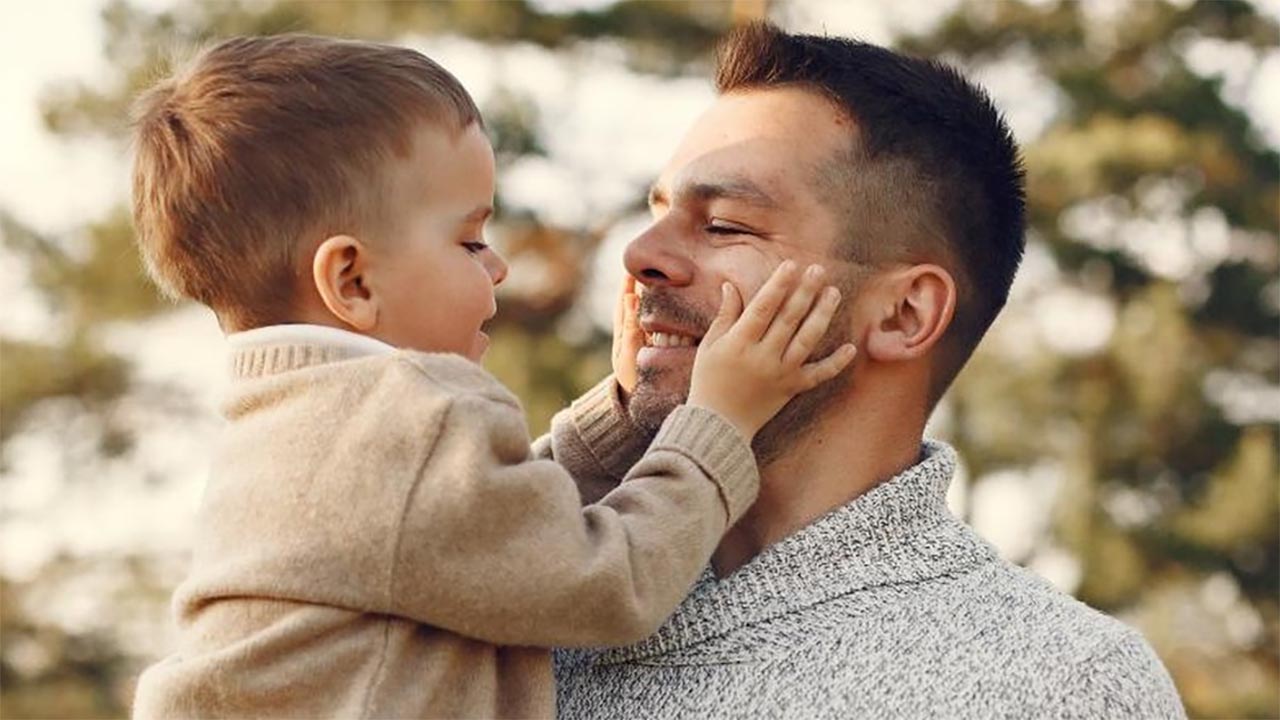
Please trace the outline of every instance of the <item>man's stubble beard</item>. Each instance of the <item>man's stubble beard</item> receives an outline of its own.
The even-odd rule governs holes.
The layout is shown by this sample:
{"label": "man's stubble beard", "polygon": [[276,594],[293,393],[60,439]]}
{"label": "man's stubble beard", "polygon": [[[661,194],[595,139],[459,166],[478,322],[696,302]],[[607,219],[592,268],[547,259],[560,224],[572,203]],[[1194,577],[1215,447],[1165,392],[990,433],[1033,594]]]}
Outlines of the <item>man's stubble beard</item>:
{"label": "man's stubble beard", "polygon": [[[852,363],[834,378],[792,398],[780,411],[757,432],[752,444],[758,465],[763,468],[784,454],[798,437],[817,423],[834,402],[845,394],[852,382]],[[687,400],[692,365],[684,371],[685,378],[672,378],[668,385],[679,389],[661,389],[661,379],[676,372],[668,368],[640,368],[637,372],[637,386],[628,404],[628,413],[635,424],[650,434],[657,432],[665,418],[680,404]],[[655,314],[665,319],[700,329],[704,334],[711,321],[708,315],[677,298],[658,290],[645,293],[640,299],[640,315]],[[830,324],[828,330],[809,360],[825,358],[843,344],[850,341],[849,315],[852,305],[852,287],[841,287],[845,299]]]}

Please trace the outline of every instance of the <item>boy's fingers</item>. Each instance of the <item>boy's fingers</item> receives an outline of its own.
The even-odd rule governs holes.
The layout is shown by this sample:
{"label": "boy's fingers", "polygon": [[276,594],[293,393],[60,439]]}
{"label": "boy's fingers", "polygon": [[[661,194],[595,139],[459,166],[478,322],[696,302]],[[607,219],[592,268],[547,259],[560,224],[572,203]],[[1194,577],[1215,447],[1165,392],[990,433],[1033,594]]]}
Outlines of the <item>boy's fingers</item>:
{"label": "boy's fingers", "polygon": [[778,358],[784,355],[798,328],[806,319],[814,305],[814,301],[822,286],[825,270],[819,265],[810,265],[802,274],[799,284],[785,301],[781,309],[770,325],[762,340],[763,344],[776,350]]}
{"label": "boy's fingers", "polygon": [[638,296],[635,292],[635,280],[628,273],[625,277],[614,315],[613,366],[616,378],[625,391],[630,392],[634,389],[636,382],[636,365],[638,352],[644,345],[643,333],[638,322]]}
{"label": "boy's fingers", "polygon": [[639,299],[636,294],[632,293],[624,297],[624,314],[622,323],[624,335],[630,337],[637,336],[642,332],[638,321],[638,309]]}
{"label": "boy's fingers", "polygon": [[701,341],[704,345],[719,339],[729,330],[742,313],[741,296],[730,282],[722,282],[721,302],[719,310],[712,323]]}
{"label": "boy's fingers", "polygon": [[824,336],[839,305],[841,297],[839,290],[833,287],[828,287],[823,291],[815,304],[791,339],[782,356],[784,366],[794,367],[805,362]]}
{"label": "boy's fingers", "polygon": [[736,326],[736,330],[745,341],[758,342],[768,329],[786,298],[791,287],[794,283],[795,263],[787,259],[777,268],[748,304],[740,320]]}
{"label": "boy's fingers", "polygon": [[624,335],[627,325],[629,305],[629,298],[635,297],[635,278],[629,273],[624,273],[624,278],[615,307],[613,327],[615,341],[620,340]]}
{"label": "boy's fingers", "polygon": [[802,392],[812,389],[818,385],[835,377],[856,357],[856,347],[851,343],[847,343],[841,346],[826,358],[805,365],[802,369],[802,382],[804,386]]}

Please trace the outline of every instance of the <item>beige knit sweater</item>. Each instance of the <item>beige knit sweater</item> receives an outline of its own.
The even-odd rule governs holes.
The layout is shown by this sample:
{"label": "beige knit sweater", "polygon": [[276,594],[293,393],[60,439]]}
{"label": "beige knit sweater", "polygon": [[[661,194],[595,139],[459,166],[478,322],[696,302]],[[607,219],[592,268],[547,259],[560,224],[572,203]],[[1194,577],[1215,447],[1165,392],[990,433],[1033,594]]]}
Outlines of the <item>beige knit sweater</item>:
{"label": "beige knit sweater", "polygon": [[[531,447],[520,405],[491,375],[461,357],[405,352],[359,357],[342,347],[293,345],[251,349],[234,355],[232,389],[224,410],[228,423],[200,512],[191,573],[174,597],[181,638],[178,652],[144,672],[135,698],[134,717],[269,717],[294,718],[551,717],[556,707],[548,646],[621,645],[650,635],[684,597],[725,531],[754,500],[759,478],[747,443],[724,419],[702,408],[682,407],[672,414],[637,465],[625,467],[643,448],[617,407],[609,379],[556,418],[551,435]],[[581,505],[615,484],[625,471],[624,482],[593,505]]]}

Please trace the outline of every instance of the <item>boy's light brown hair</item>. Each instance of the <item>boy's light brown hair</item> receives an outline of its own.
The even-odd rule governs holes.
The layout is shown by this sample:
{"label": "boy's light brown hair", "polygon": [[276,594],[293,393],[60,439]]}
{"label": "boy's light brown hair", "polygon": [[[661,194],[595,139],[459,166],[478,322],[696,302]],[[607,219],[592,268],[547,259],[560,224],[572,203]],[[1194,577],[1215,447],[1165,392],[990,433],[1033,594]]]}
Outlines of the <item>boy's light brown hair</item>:
{"label": "boy's light brown hair", "polygon": [[133,212],[140,249],[152,277],[168,295],[193,299],[213,309],[225,331],[241,330],[288,321],[301,275],[310,278],[309,265],[301,265],[300,251],[338,233],[366,238],[386,232],[386,169],[393,159],[410,154],[414,130],[425,120],[456,131],[482,120],[470,95],[448,71],[416,51],[378,44],[302,35],[231,38],[200,53],[189,66],[145,92],[135,104]]}

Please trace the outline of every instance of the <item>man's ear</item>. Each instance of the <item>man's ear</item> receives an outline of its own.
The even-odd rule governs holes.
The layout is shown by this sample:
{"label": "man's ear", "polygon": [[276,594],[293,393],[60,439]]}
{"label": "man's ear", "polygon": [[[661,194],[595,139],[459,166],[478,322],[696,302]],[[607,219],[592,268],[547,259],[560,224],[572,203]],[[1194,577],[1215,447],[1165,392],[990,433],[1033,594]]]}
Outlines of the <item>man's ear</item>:
{"label": "man's ear", "polygon": [[954,279],[947,270],[935,264],[920,264],[892,270],[876,280],[867,306],[871,314],[864,345],[866,357],[885,362],[913,360],[925,355],[941,338],[953,318],[957,296]]}
{"label": "man's ear", "polygon": [[328,238],[320,244],[313,257],[312,270],[314,285],[324,304],[334,317],[357,331],[366,332],[375,327],[378,317],[378,302],[368,283],[367,274],[368,270],[369,250],[355,238],[344,234]]}

